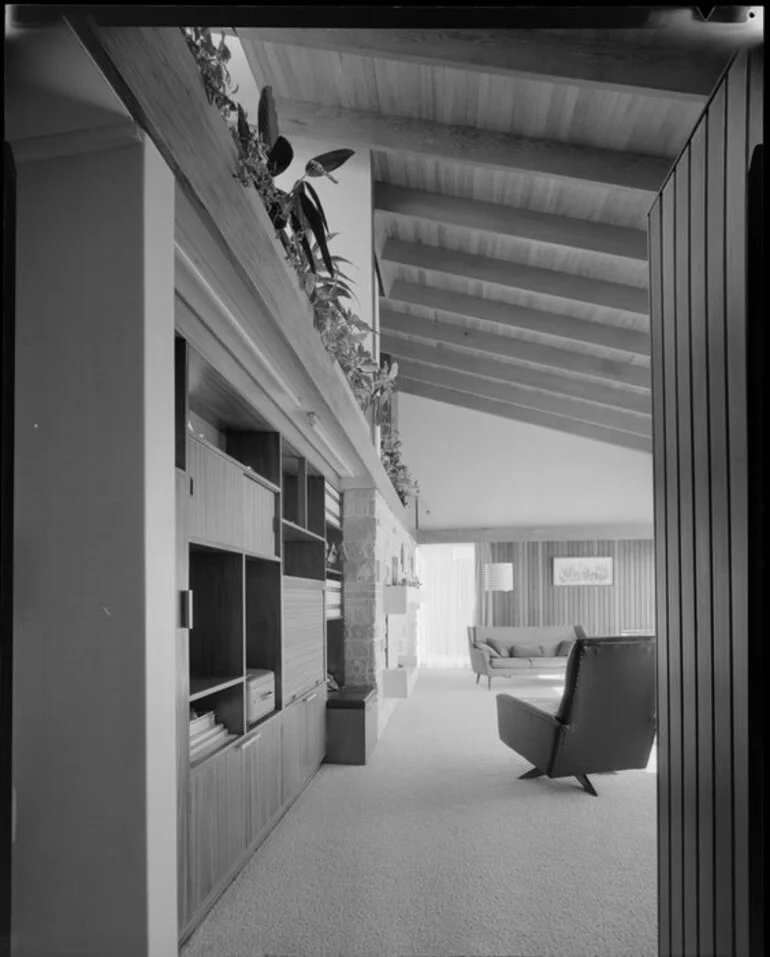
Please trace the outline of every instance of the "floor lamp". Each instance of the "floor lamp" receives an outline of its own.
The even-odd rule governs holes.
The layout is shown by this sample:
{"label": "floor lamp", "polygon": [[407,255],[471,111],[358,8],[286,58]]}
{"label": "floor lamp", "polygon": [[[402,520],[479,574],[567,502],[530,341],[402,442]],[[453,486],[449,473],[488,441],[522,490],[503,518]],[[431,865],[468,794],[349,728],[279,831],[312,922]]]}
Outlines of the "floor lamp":
{"label": "floor lamp", "polygon": [[485,604],[485,618],[487,619],[484,623],[490,626],[494,624],[493,617],[493,607],[490,592],[513,592],[513,565],[509,563],[487,563],[484,568]]}

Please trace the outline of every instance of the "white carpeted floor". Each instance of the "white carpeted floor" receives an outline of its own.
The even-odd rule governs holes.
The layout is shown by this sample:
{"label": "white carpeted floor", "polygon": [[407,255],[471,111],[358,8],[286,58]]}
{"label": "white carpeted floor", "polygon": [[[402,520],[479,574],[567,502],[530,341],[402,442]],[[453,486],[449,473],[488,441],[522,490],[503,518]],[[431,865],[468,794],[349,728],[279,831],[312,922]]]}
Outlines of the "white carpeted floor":
{"label": "white carpeted floor", "polygon": [[[528,765],[497,739],[495,693],[515,689],[511,681],[496,679],[490,692],[467,671],[422,671],[411,698],[400,702],[376,748],[371,763],[364,767],[325,765],[233,883],[181,952],[184,957],[445,957],[456,955],[496,957],[583,955],[617,957],[657,954],[655,774],[641,770],[593,778],[600,797],[590,797],[571,779],[518,781]],[[532,679],[514,686],[553,688],[557,681]]]}

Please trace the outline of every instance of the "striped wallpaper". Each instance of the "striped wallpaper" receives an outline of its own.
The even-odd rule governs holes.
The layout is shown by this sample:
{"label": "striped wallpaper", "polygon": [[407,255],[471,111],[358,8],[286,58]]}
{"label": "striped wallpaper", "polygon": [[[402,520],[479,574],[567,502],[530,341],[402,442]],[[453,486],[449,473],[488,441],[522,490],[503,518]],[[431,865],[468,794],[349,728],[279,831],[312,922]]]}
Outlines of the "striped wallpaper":
{"label": "striped wallpaper", "polygon": [[[495,625],[530,626],[565,624],[581,624],[589,636],[618,635],[622,629],[655,629],[655,579],[654,540],[630,540],[491,543],[492,562],[512,562],[514,569],[514,592],[493,593],[493,621]],[[610,586],[553,586],[553,558],[563,556],[609,556],[613,558],[614,584]]]}

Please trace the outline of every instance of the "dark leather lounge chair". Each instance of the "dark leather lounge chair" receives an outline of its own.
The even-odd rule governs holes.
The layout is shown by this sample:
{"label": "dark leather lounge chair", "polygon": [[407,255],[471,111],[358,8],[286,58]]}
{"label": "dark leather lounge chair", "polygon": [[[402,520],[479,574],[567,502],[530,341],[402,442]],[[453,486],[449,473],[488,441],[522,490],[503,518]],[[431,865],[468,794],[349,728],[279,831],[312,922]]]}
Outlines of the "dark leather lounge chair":
{"label": "dark leather lounge chair", "polygon": [[498,732],[503,742],[535,766],[521,778],[574,776],[589,794],[597,795],[588,775],[647,767],[655,734],[655,639],[652,635],[603,638],[578,638],[571,651],[566,670],[564,693],[558,706],[550,709],[504,693],[497,694]]}

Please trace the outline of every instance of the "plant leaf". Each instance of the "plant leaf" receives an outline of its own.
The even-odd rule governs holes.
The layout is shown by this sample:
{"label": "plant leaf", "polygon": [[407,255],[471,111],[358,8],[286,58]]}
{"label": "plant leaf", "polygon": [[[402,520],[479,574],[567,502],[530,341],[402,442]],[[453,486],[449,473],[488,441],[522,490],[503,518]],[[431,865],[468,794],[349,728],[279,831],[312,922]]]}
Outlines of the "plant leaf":
{"label": "plant leaf", "polygon": [[238,103],[238,110],[237,125],[238,135],[241,145],[244,150],[248,150],[250,139],[250,128],[247,120],[247,116],[242,106]]}
{"label": "plant leaf", "polygon": [[331,259],[326,241],[325,232],[322,217],[308,196],[303,191],[300,195],[300,200],[304,214],[309,223],[318,243],[326,268],[330,275],[334,276],[334,266]]}
{"label": "plant leaf", "polygon": [[[328,234],[328,225],[322,203],[316,191],[312,185],[307,182],[305,185],[316,205],[321,216],[326,233]],[[327,236],[327,243],[333,236]]]}
{"label": "plant leaf", "polygon": [[279,135],[277,114],[272,92],[272,86],[264,86],[261,92],[258,111],[258,130],[263,141],[267,146],[271,150]]}
{"label": "plant leaf", "polygon": [[267,165],[268,170],[273,177],[277,177],[289,167],[293,159],[294,155],[293,149],[287,139],[280,134],[276,140],[271,149],[268,156]]}
{"label": "plant leaf", "polygon": [[343,165],[355,152],[349,149],[337,149],[314,157],[306,164],[306,174],[315,177],[330,173]]}

